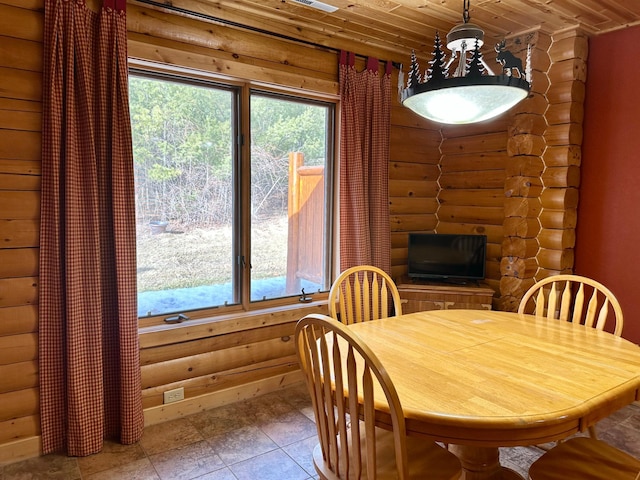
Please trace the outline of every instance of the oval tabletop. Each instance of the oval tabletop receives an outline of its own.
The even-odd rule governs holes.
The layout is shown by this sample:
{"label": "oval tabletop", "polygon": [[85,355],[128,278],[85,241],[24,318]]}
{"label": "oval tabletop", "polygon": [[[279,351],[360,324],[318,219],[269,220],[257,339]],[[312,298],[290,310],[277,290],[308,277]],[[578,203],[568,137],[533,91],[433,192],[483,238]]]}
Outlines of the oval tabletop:
{"label": "oval tabletop", "polygon": [[611,334],[575,324],[509,312],[474,310],[445,310],[421,312],[356,324],[350,326],[376,353],[396,385],[406,418],[408,433],[428,436],[448,443],[489,447],[537,444],[560,439],[586,428],[639,398],[640,378],[640,346]]}

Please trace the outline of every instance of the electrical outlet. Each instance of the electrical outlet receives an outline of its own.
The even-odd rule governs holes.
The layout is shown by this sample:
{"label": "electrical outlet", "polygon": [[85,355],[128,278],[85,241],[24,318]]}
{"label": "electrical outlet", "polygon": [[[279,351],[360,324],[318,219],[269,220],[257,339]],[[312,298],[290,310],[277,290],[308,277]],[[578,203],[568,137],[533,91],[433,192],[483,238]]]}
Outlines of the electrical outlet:
{"label": "electrical outlet", "polygon": [[165,404],[174,402],[179,401],[184,399],[184,388],[180,387],[172,390],[166,391],[163,394],[164,399],[163,403]]}

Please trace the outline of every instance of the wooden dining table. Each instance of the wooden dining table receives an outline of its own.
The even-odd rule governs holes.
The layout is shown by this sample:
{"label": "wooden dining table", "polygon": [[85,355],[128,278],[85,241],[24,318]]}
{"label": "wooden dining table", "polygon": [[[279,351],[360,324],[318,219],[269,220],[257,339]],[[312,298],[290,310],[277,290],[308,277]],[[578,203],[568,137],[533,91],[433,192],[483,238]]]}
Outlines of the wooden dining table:
{"label": "wooden dining table", "polygon": [[[620,337],[576,324],[516,313],[480,310],[439,310],[421,312],[355,324],[349,326],[377,355],[396,386],[406,419],[407,433],[447,443],[462,462],[466,480],[522,479],[519,474],[500,465],[498,447],[532,445],[558,440],[582,431],[623,407],[640,399],[640,347]],[[379,426],[390,429],[385,404],[377,411]]]}

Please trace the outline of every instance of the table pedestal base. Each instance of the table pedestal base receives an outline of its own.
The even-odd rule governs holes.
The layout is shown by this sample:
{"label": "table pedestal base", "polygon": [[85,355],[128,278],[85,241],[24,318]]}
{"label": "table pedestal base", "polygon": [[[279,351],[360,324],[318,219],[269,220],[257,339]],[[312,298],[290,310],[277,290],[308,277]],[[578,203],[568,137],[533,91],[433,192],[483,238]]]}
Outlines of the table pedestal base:
{"label": "table pedestal base", "polygon": [[523,477],[516,472],[500,465],[499,460],[499,452],[498,448],[490,448],[460,445],[449,445],[449,450],[457,456],[461,462],[464,470],[463,480],[523,480]]}

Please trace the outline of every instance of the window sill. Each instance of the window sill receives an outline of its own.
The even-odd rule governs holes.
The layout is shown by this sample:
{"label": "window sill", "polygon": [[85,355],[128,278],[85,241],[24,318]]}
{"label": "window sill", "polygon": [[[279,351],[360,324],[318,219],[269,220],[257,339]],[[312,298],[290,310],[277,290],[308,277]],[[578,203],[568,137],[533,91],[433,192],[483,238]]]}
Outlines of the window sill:
{"label": "window sill", "polygon": [[220,335],[291,322],[311,313],[317,313],[328,314],[327,299],[322,299],[317,301],[276,306],[248,311],[236,311],[220,315],[188,320],[181,323],[146,326],[139,329],[140,348],[145,348]]}

